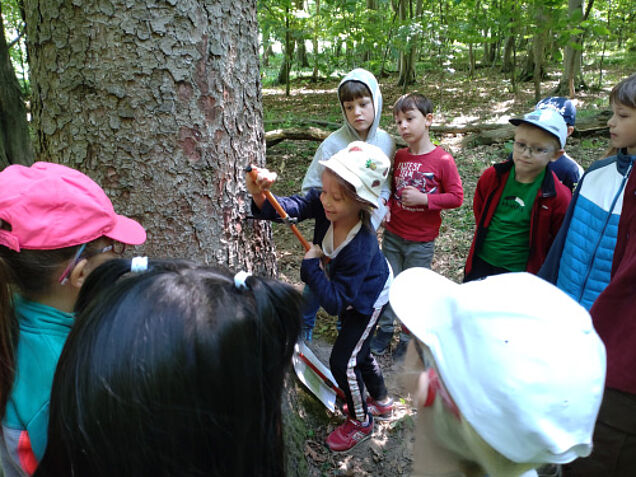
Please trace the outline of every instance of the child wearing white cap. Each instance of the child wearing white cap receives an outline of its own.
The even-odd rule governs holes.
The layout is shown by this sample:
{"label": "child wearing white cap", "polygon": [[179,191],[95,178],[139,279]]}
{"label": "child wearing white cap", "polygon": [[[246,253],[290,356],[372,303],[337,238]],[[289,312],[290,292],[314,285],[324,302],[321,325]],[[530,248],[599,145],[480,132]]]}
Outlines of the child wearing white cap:
{"label": "child wearing white cap", "polygon": [[[594,424],[602,398],[605,375],[605,349],[586,310],[560,290],[539,278],[526,272],[502,274],[459,285],[425,268],[412,268],[397,275],[390,292],[390,302],[397,315],[417,339],[413,347],[420,346],[431,367],[420,377],[418,394],[421,405],[418,427],[425,423],[429,428],[420,430],[416,444],[416,462],[413,476],[438,476],[445,475],[504,477],[537,475],[532,470],[545,463],[566,463],[591,452]],[[426,308],[421,306],[421,289],[429,290]]]}
{"label": "child wearing white cap", "polygon": [[500,273],[526,271],[532,273],[538,272],[563,221],[571,196],[570,190],[559,181],[555,173],[547,168],[548,164],[556,160],[562,155],[567,135],[567,124],[555,109],[541,109],[509,121],[516,126],[513,148],[513,158],[486,169],[479,179],[474,196],[473,207],[476,225],[474,236],[466,262],[464,281],[469,281]]}
{"label": "child wearing white cap", "polygon": [[[342,325],[330,355],[330,367],[336,381],[345,394],[347,402],[345,412],[349,418],[328,436],[327,444],[333,452],[347,451],[372,435],[374,416],[378,419],[389,417],[392,412],[393,401],[388,395],[381,370],[370,351],[370,342],[379,316],[388,301],[388,292],[392,279],[392,272],[378,245],[376,235],[371,223],[371,211],[376,208],[381,189],[389,173],[390,161],[380,148],[357,140],[319,164],[325,167],[322,173],[322,190],[312,189],[304,196],[278,197],[279,203],[289,216],[302,220],[314,218],[316,232],[320,245],[314,244],[306,253],[301,265],[301,277],[328,313],[339,316]],[[264,191],[272,185],[273,179],[266,170],[260,169],[256,181],[248,174],[246,184],[252,196],[252,212],[256,218],[277,219],[277,213],[267,201]],[[365,400],[365,387],[369,394]]]}

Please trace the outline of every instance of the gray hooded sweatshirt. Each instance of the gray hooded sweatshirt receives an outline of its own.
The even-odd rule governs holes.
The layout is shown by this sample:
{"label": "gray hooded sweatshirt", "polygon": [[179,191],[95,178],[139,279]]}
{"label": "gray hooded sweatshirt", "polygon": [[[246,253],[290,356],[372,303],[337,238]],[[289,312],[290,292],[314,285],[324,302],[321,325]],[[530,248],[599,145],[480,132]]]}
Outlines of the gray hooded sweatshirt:
{"label": "gray hooded sweatshirt", "polygon": [[[345,111],[340,100],[340,88],[346,81],[357,81],[363,83],[371,92],[375,114],[373,123],[369,130],[366,140],[367,143],[377,146],[392,160],[395,152],[395,144],[390,135],[379,127],[380,118],[382,109],[382,97],[377,80],[371,72],[359,68],[353,70],[344,77],[338,87],[338,99],[340,103],[344,120],[344,125],[336,131],[329,135],[319,146],[307,171],[302,184],[302,193],[306,194],[312,188],[322,188],[321,176],[324,168],[319,161],[328,159],[337,152],[345,148],[350,142],[362,140],[357,132],[347,120]],[[389,180],[383,186],[377,209],[375,209],[371,219],[372,226],[377,230],[386,212],[382,199],[388,200],[390,195]]]}

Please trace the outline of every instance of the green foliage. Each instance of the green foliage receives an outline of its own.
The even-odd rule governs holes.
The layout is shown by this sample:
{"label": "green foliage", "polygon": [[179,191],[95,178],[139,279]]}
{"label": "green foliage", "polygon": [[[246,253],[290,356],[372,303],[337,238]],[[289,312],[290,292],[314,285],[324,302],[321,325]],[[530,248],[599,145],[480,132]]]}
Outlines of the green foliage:
{"label": "green foliage", "polygon": [[[291,81],[298,82],[317,74],[319,80],[337,76],[355,67],[364,67],[376,74],[397,72],[400,67],[401,55],[412,45],[416,50],[416,79],[430,71],[443,70],[450,74],[458,70],[468,70],[471,66],[499,68],[502,64],[506,40],[512,36],[515,50],[515,68],[520,69],[532,47],[535,34],[542,31],[545,35],[547,67],[562,69],[565,47],[583,49],[584,66],[594,65],[602,75],[602,65],[633,65],[636,61],[636,24],[633,11],[633,0],[584,0],[581,9],[570,12],[566,0],[439,0],[435,2],[423,2],[421,14],[416,12],[417,0],[402,1],[390,0],[257,0],[262,55],[269,44],[274,46],[274,53],[262,69],[262,80],[265,87],[274,85],[284,64],[285,45],[287,34],[295,44],[306,44],[309,67],[300,65],[295,57],[291,57]],[[21,0],[2,0],[3,24],[13,66],[25,94],[30,93],[24,26],[19,6]],[[407,12],[401,16],[396,10],[401,2]],[[591,4],[593,8],[585,19],[583,10]],[[541,21],[537,16],[538,10],[544,13]],[[510,84],[510,90],[516,89],[516,85]]]}
{"label": "green foliage", "polygon": [[593,151],[597,151],[605,147],[605,142],[603,139],[595,138],[586,138],[581,140],[580,147],[583,149],[587,149]]}
{"label": "green foliage", "polygon": [[30,86],[28,78],[28,68],[26,51],[25,24],[22,18],[17,0],[2,0],[1,9],[3,26],[5,34],[5,40],[9,47],[9,56],[22,90],[23,95],[27,98],[30,94]]}
{"label": "green foliage", "polygon": [[[318,43],[318,52],[309,52],[311,68],[305,70],[295,65],[296,77],[309,75],[315,65],[322,78],[327,77],[339,70],[345,71],[358,66],[367,68],[377,74],[381,71],[395,71],[399,69],[400,54],[406,52],[409,45],[414,44],[417,49],[417,72],[443,68],[450,72],[469,69],[471,58],[477,65],[498,67],[501,63],[507,37],[513,36],[517,58],[515,67],[520,68],[537,32],[545,32],[546,58],[553,63],[545,66],[562,67],[566,45],[582,51],[587,65],[602,62],[627,63],[636,56],[636,27],[633,21],[633,0],[596,0],[588,16],[584,19],[584,8],[570,12],[565,0],[539,0],[518,2],[514,0],[440,0],[434,3],[425,2],[421,15],[415,15],[415,1],[406,2],[407,13],[402,20],[396,11],[398,3],[387,0],[366,1],[344,0],[311,0],[304,3],[296,1],[277,2],[260,0],[259,19],[264,38],[268,35],[281,41],[286,29],[283,12],[285,6],[296,8],[295,21],[290,23],[294,39],[311,43],[312,39]],[[378,8],[368,8],[375,3]],[[543,17],[536,16],[541,10]],[[589,0],[582,5],[587,8]]]}

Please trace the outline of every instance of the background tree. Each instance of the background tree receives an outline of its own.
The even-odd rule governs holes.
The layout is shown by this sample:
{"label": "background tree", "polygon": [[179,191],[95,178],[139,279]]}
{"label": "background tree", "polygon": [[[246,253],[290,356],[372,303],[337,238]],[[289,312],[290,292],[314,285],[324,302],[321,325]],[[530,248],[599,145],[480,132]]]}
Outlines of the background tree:
{"label": "background tree", "polygon": [[33,152],[27,119],[25,104],[23,100],[23,94],[18,81],[11,61],[10,52],[11,47],[19,48],[23,31],[18,28],[13,29],[16,36],[11,44],[7,44],[4,26],[5,15],[12,17],[12,24],[23,27],[23,22],[19,21],[19,6],[15,3],[11,4],[7,3],[3,6],[0,2],[0,170],[10,164],[31,164],[33,160]]}
{"label": "background tree", "polygon": [[533,49],[533,79],[535,95],[535,102],[538,102],[541,98],[541,82],[543,75],[544,69],[543,65],[544,61],[544,54],[547,31],[547,21],[549,14],[546,10],[547,9],[542,0],[537,0],[534,5],[535,10],[536,28],[533,39],[532,47]]}
{"label": "background tree", "polygon": [[582,63],[583,41],[585,30],[580,28],[588,18],[595,0],[589,0],[585,12],[583,10],[583,0],[568,0],[568,30],[569,38],[565,49],[565,53],[563,63],[563,73],[559,84],[554,92],[558,95],[574,97],[576,89],[585,88],[585,83],[583,79],[581,67]]}
{"label": "background tree", "polygon": [[400,53],[398,85],[403,86],[405,90],[407,86],[413,84],[416,78],[416,58],[418,43],[422,30],[420,22],[423,8],[422,0],[417,0],[415,11],[413,11],[413,6],[411,2],[406,0],[399,0],[398,7],[399,17],[406,26],[406,30],[405,34],[406,40],[405,48],[402,49]]}
{"label": "background tree", "polygon": [[318,80],[319,66],[319,41],[320,19],[320,0],[315,0],[315,12],[313,16],[312,25],[312,44],[313,60],[312,81],[315,82]]}

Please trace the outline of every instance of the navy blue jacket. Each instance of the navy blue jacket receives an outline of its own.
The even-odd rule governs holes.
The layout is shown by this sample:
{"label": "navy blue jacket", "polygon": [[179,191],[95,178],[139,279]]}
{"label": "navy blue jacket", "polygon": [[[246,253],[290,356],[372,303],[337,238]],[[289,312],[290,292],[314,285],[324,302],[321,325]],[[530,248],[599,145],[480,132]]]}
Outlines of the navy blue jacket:
{"label": "navy blue jacket", "polygon": [[[389,274],[387,262],[379,248],[375,232],[363,225],[354,238],[329,262],[326,273],[320,266],[320,258],[304,259],[301,265],[301,278],[318,298],[322,307],[331,315],[338,315],[350,306],[361,314],[370,315],[373,311],[375,302],[383,289]],[[316,219],[314,243],[320,244],[330,225],[320,201],[320,191],[313,189],[304,196],[277,197],[280,204],[290,217],[296,218],[300,221],[310,218]],[[279,216],[269,203],[265,202],[260,211],[252,201],[252,212],[255,218],[274,220]]]}

